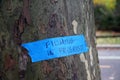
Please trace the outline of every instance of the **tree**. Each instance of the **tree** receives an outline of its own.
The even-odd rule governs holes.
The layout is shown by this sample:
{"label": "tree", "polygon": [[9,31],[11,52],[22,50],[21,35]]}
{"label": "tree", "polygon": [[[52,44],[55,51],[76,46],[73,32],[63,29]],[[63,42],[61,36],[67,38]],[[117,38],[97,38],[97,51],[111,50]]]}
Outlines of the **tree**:
{"label": "tree", "polygon": [[[98,57],[95,41],[95,29],[94,20],[93,9],[93,5],[91,0],[29,0],[0,0],[0,53],[0,80],[100,80],[100,73]],[[71,35],[75,35],[76,34],[83,34],[86,38],[89,48],[89,52],[85,54],[76,55],[60,58],[44,61],[35,63],[31,63],[31,61],[29,56],[27,50],[21,47],[21,43],[33,41],[47,38],[63,36]]]}

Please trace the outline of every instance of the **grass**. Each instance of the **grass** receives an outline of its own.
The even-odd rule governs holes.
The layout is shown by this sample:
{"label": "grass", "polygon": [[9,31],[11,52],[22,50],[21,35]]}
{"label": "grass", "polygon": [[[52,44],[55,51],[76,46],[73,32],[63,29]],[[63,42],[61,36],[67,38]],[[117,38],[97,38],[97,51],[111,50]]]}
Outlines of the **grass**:
{"label": "grass", "polygon": [[[120,32],[115,32],[115,31],[96,31],[96,36],[106,36],[106,37],[103,38],[102,37],[98,37],[96,41],[97,41],[97,44],[120,44],[120,37],[119,36],[120,36]],[[117,37],[110,37],[110,36],[117,36]],[[107,37],[107,36],[109,36]]]}
{"label": "grass", "polygon": [[111,38],[107,37],[109,38],[97,38],[97,44],[120,44],[120,37],[113,38],[109,37]]}

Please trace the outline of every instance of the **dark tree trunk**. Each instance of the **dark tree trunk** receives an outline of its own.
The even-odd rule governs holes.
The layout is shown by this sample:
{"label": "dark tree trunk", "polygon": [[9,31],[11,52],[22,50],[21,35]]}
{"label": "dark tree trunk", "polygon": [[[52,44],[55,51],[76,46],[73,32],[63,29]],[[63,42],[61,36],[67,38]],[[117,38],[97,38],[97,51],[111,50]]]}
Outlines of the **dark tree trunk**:
{"label": "dark tree trunk", "polygon": [[[19,0],[0,0],[0,53],[0,80],[100,80],[100,73],[98,57],[95,41],[95,29],[94,20],[93,9],[93,5],[91,0],[29,0],[23,0],[25,1]],[[71,35],[75,35],[76,34],[84,34],[85,37],[87,41],[89,48],[89,52],[88,52],[84,54],[76,55],[60,58],[44,61],[39,62],[35,63],[31,63],[31,61],[28,55],[27,56],[27,51],[20,46],[22,42],[23,43],[48,38],[63,36]]]}

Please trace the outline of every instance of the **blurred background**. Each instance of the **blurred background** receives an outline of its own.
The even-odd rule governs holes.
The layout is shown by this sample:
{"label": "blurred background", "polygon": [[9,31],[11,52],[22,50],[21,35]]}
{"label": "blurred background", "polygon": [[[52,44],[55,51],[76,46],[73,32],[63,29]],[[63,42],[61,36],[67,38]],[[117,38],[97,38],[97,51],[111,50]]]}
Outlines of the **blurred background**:
{"label": "blurred background", "polygon": [[120,68],[119,70],[120,64],[120,0],[93,0],[94,2],[95,21],[96,29],[96,35],[97,39],[96,40],[98,52],[99,58],[100,63],[101,73],[102,80],[120,80]]}
{"label": "blurred background", "polygon": [[120,44],[120,0],[94,0],[94,6],[95,18],[95,22],[97,31],[96,35],[98,36],[96,37],[102,37],[106,36],[107,38],[104,39],[104,40],[100,38],[98,40],[97,38],[97,43],[103,44],[101,43],[107,44],[105,43],[109,44],[107,43],[114,44]]}

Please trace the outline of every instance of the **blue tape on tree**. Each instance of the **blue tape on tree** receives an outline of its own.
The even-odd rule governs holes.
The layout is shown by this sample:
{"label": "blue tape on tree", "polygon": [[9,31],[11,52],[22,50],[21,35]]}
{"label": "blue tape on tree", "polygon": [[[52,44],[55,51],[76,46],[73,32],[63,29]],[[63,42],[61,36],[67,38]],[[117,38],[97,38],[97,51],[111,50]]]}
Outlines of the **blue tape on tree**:
{"label": "blue tape on tree", "polygon": [[22,47],[26,48],[29,52],[30,57],[32,58],[32,62],[35,62],[45,60],[56,58],[67,56],[71,55],[78,54],[85,52],[89,51],[88,50],[88,47],[86,43],[85,39],[83,35],[77,35],[73,36],[69,36],[61,37],[53,38],[42,40],[37,41],[33,42],[27,43],[22,44]]}

